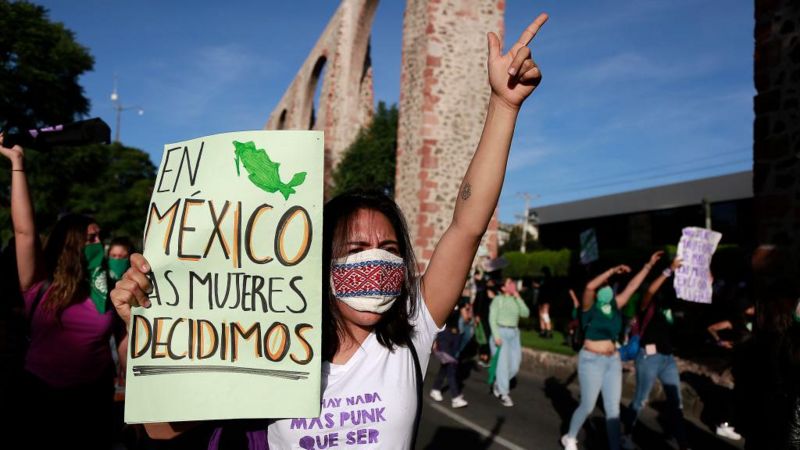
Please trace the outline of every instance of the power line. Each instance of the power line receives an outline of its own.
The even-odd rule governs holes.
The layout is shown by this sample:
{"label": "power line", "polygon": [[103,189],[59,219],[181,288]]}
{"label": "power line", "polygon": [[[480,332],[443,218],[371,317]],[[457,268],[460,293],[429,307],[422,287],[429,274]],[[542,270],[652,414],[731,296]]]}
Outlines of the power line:
{"label": "power line", "polygon": [[[660,171],[665,168],[676,167],[709,160],[717,159],[721,156],[737,153],[741,151],[730,151],[728,152],[724,152],[714,155],[710,155],[703,157],[693,159],[693,160],[667,164],[640,169],[635,169],[635,174],[638,175],[655,171]],[[625,172],[592,179],[590,183],[614,179],[630,174],[632,172]],[[577,188],[586,184],[586,180],[560,186],[563,188]]]}
{"label": "power line", "polygon": [[562,189],[549,192],[551,194],[577,192],[589,189],[612,186],[622,184],[629,184],[634,182],[648,180],[664,178],[690,173],[702,171],[709,169],[718,168],[752,161],[749,159],[741,159],[723,163],[686,170],[670,172],[657,175],[618,180],[613,182],[596,184],[577,188],[567,189]]}

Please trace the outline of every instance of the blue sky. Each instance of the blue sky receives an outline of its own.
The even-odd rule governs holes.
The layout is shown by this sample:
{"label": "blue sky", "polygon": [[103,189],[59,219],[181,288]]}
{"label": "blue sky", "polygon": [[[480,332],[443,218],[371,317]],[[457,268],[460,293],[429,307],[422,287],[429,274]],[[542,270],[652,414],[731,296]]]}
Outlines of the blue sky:
{"label": "blue sky", "polygon": [[[507,0],[506,31],[512,39],[542,10],[552,17],[531,47],[545,79],[521,112],[500,205],[501,221],[511,222],[524,206],[519,191],[539,195],[533,205],[544,205],[749,169],[752,164],[752,106],[753,2],[724,0],[548,1]],[[114,111],[109,99],[116,72],[121,103],[145,109],[142,117],[130,110],[122,113],[121,141],[149,152],[156,164],[165,143],[226,131],[261,128],[339,4],[335,1],[237,1],[224,8],[219,2],[201,1],[188,2],[83,0],[79,1],[37,1],[48,9],[52,20],[63,22],[95,56],[95,70],[80,79],[92,104],[92,115],[101,117],[114,127]],[[380,3],[373,26],[372,47],[376,99],[396,104],[399,93],[403,0],[385,0]]]}

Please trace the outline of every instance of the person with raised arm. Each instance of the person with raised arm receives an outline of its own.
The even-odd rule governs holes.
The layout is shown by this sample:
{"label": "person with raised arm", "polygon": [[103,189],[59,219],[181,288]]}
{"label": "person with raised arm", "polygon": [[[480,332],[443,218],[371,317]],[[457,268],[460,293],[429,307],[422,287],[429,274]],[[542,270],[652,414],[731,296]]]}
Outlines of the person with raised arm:
{"label": "person with raised arm", "polygon": [[632,272],[628,265],[620,265],[610,268],[590,281],[583,292],[582,305],[582,325],[585,331],[585,341],[578,358],[578,374],[581,392],[579,405],[572,415],[568,433],[562,436],[561,442],[566,450],[577,450],[577,435],[586,419],[596,405],[598,397],[602,391],[606,421],[608,445],[611,450],[619,450],[621,441],[620,416],[620,406],[622,382],[622,367],[619,353],[617,349],[622,327],[622,316],[620,311],[642,283],[654,265],[663,256],[663,250],[652,254],[649,260],[642,268],[628,283],[622,292],[616,294],[609,281],[613,276]]}
{"label": "person with raised arm", "polygon": [[[10,431],[19,432],[35,448],[108,448],[112,445],[114,382],[115,368],[109,339],[113,334],[120,345],[119,352],[124,353],[126,344],[124,323],[115,315],[108,297],[104,253],[98,224],[90,217],[77,214],[66,214],[56,222],[43,247],[40,241],[26,175],[24,149],[18,145],[7,147],[3,144],[4,136],[0,132],[0,153],[11,162],[11,218],[13,223],[18,281],[24,300],[24,312],[28,327],[28,347],[25,355],[22,385],[16,390],[21,400],[19,417],[22,423]],[[47,427],[48,433],[41,433],[43,425]]]}
{"label": "person with raised arm", "polygon": [[[456,304],[482,237],[497,204],[503,181],[515,124],[522,104],[541,82],[541,72],[533,60],[528,45],[549,17],[541,13],[524,31],[508,51],[502,52],[500,39],[493,33],[488,33],[488,76],[491,92],[483,133],[458,191],[452,222],[437,244],[426,271],[419,276],[405,222],[395,202],[384,195],[375,193],[347,193],[330,200],[324,207],[323,254],[323,399],[351,397],[366,392],[379,393],[386,415],[392,419],[371,423],[370,448],[413,449],[421,405],[417,399],[423,374],[419,368],[427,367],[433,341]],[[360,427],[345,421],[317,433],[293,426],[292,418],[269,421],[258,440],[257,430],[248,431],[252,448],[301,448],[311,448],[315,440],[336,432],[342,439]],[[119,315],[129,322],[132,307],[148,307],[148,262],[140,255],[133,255],[131,268],[111,293]],[[382,286],[379,294],[360,297],[339,297],[337,279],[346,279],[348,274],[365,265],[387,265],[400,274],[400,286]],[[171,438],[194,425],[145,424],[148,435],[159,438]],[[223,427],[214,430],[209,448],[219,448],[226,432]],[[321,420],[329,413],[323,405]],[[342,276],[330,277],[335,272]]]}

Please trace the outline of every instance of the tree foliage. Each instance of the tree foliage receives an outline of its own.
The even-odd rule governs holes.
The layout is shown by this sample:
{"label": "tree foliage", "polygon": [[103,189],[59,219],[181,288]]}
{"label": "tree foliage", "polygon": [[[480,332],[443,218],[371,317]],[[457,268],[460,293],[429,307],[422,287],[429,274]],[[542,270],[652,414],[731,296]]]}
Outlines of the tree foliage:
{"label": "tree foliage", "polygon": [[[155,177],[156,169],[145,152],[116,143],[109,145],[98,144],[71,148],[58,148],[47,151],[25,150],[26,170],[36,213],[36,223],[39,231],[46,234],[61,214],[68,212],[83,213],[94,216],[106,236],[126,235],[136,240],[141,236],[147,214],[147,209]],[[0,198],[0,227],[4,243],[10,236],[12,228],[9,210],[10,179],[8,170],[0,170],[0,185],[3,189]]]}
{"label": "tree foliage", "polygon": [[516,278],[542,276],[542,267],[549,267],[553,275],[558,277],[567,276],[569,271],[572,253],[569,249],[562,249],[558,250],[540,250],[527,253],[513,252],[509,252],[502,255],[507,259],[509,264],[503,271],[504,275]]}
{"label": "tree foliage", "polygon": [[46,8],[22,1],[12,2],[0,0],[0,126],[17,128],[22,130],[71,122],[89,111],[89,103],[78,80],[82,73],[92,70],[94,61],[88,50],[75,41],[73,32],[65,28],[62,24],[49,21]]}
{"label": "tree foliage", "polygon": [[384,102],[379,102],[376,112],[369,127],[361,131],[356,139],[346,151],[333,174],[334,188],[334,195],[353,189],[371,189],[380,190],[393,196],[395,179],[396,161],[398,113],[397,107],[393,105],[387,108]]}

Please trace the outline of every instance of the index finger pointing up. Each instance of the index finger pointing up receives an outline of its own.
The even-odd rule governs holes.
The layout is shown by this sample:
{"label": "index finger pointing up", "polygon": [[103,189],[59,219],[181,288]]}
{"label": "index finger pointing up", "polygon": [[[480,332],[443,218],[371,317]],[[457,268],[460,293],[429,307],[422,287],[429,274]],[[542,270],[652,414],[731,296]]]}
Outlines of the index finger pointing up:
{"label": "index finger pointing up", "polygon": [[522,33],[517,43],[522,46],[527,46],[532,40],[549,17],[546,13],[541,13]]}

